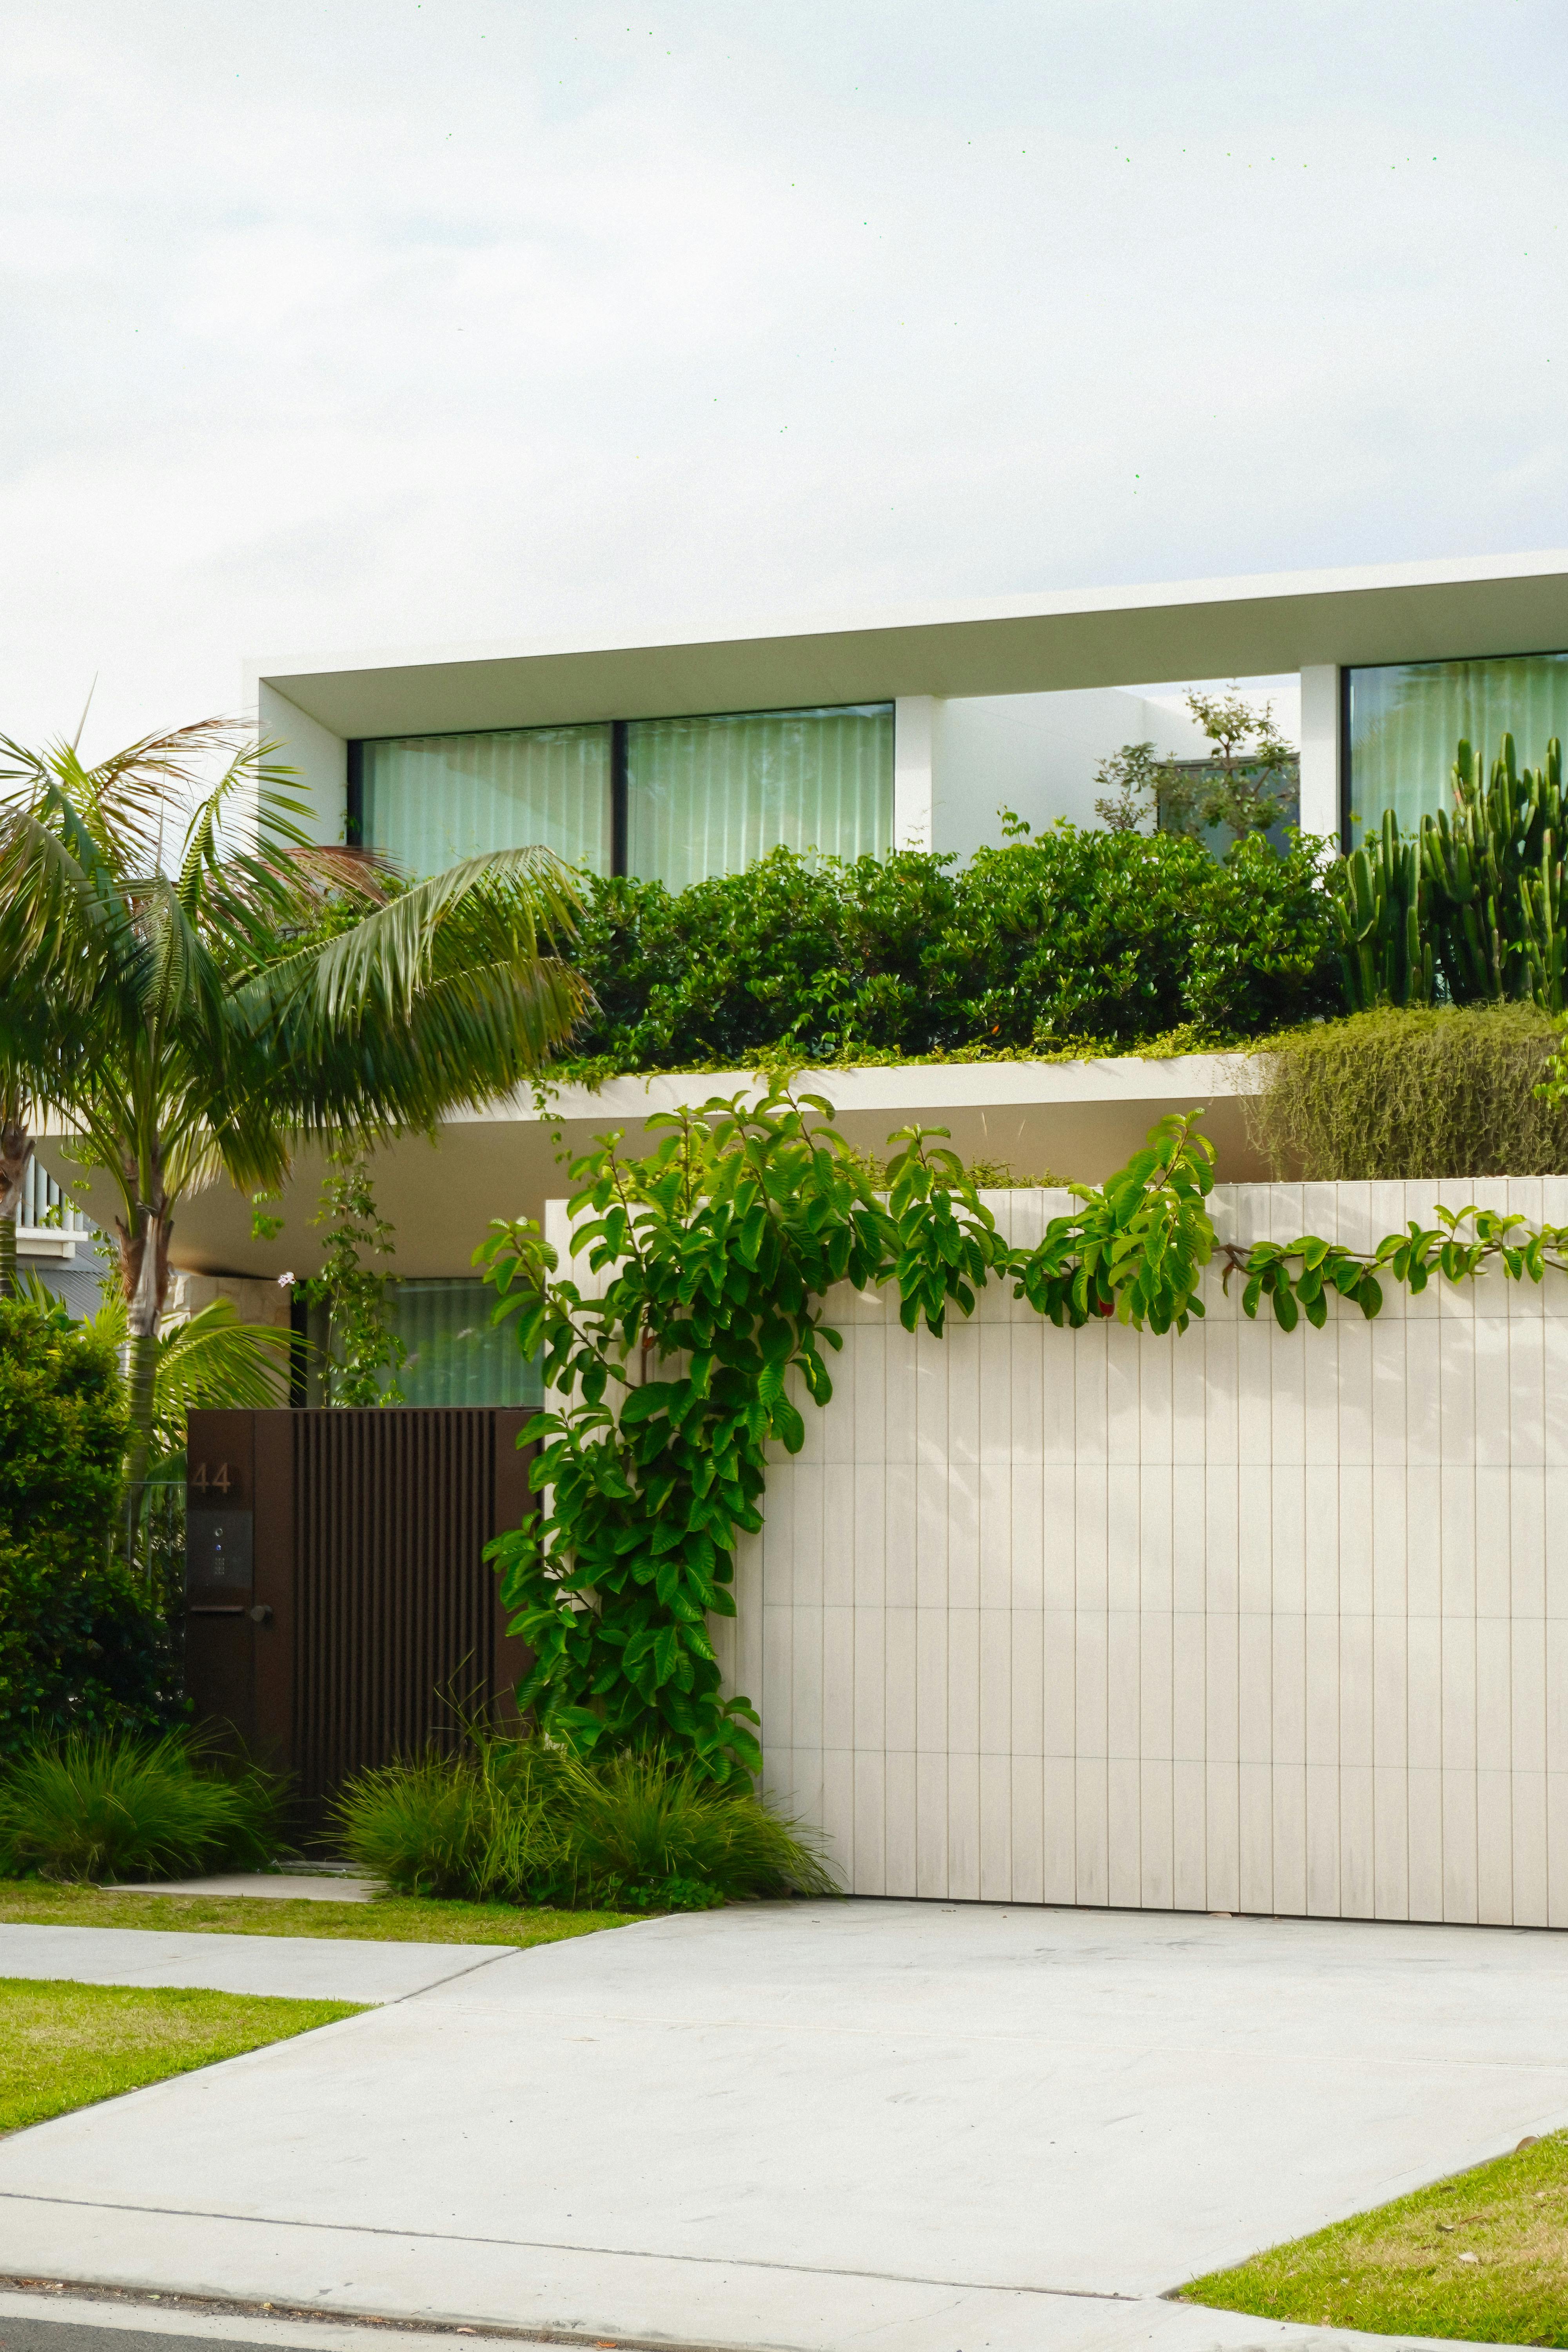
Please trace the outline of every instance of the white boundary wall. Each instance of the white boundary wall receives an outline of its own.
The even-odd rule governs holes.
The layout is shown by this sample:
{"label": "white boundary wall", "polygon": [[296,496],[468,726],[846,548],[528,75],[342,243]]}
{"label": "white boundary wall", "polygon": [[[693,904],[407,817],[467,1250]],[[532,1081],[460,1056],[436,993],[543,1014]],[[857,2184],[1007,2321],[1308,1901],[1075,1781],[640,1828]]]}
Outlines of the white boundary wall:
{"label": "white boundary wall", "polygon": [[[1111,1326],[1062,1332],[996,1286],[940,1341],[902,1332],[893,1300],[835,1293],[828,1310],[846,1339],[826,1411],[804,1401],[805,1452],[771,1465],[763,1535],[742,1547],[737,1622],[715,1628],[731,1681],[761,1706],[771,1791],[825,1829],[847,1887],[867,1895],[1568,1926],[1568,1284],[1439,1286],[1415,1301],[1392,1286],[1376,1323],[1335,1302],[1324,1331],[1247,1322],[1210,1272],[1206,1321],[1163,1340]],[[1374,1239],[1446,1198],[1568,1222],[1568,1180],[1474,1184],[1221,1187],[1214,1202],[1221,1235]],[[1059,1194],[989,1194],[1003,1228],[1026,1244],[1068,1202]]]}

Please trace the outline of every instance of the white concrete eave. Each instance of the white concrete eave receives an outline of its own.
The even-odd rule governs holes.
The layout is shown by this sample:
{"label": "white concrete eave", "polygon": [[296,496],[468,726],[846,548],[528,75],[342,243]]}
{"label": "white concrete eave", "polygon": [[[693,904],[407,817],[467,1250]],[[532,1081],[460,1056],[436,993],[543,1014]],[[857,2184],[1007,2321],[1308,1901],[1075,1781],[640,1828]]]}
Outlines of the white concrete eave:
{"label": "white concrete eave", "polygon": [[[1099,1182],[1141,1147],[1150,1126],[1167,1113],[1202,1108],[1223,1180],[1244,1181],[1268,1174],[1249,1148],[1241,1097],[1257,1087],[1258,1062],[1244,1054],[1117,1058],[1076,1063],[999,1062],[882,1066],[800,1073],[795,1090],[822,1095],[836,1106],[837,1127],[858,1150],[886,1154],[889,1135],[909,1123],[947,1128],[964,1159],[1005,1161],[1018,1173]],[[530,1090],[448,1119],[435,1142],[408,1137],[377,1155],[373,1168],[379,1205],[398,1236],[394,1272],[411,1278],[465,1275],[492,1218],[542,1217],[545,1200],[568,1191],[566,1167],[606,1130],[623,1129],[632,1150],[650,1149],[649,1116],[760,1089],[753,1074],[740,1070],[716,1074],[658,1074],[612,1078],[596,1089],[573,1085],[553,1088],[542,1111]],[[313,1227],[322,1169],[319,1152],[302,1150],[281,1209],[285,1229],[272,1243],[251,1239],[249,1201],[226,1183],[186,1199],[177,1214],[171,1260],[185,1271],[274,1276],[319,1269],[322,1237]],[[110,1223],[113,1201],[104,1179],[93,1175],[74,1197],[96,1222]],[[58,1134],[40,1141],[39,1155],[58,1181],[78,1176]]]}
{"label": "white concrete eave", "polygon": [[1324,665],[1371,665],[1568,648],[1568,551],[1521,555],[1052,593],[875,615],[812,616],[765,625],[645,635],[633,629],[595,642],[529,640],[250,661],[245,669],[248,701],[264,683],[340,739],[928,697],[980,697],[1192,678],[1274,675]]}

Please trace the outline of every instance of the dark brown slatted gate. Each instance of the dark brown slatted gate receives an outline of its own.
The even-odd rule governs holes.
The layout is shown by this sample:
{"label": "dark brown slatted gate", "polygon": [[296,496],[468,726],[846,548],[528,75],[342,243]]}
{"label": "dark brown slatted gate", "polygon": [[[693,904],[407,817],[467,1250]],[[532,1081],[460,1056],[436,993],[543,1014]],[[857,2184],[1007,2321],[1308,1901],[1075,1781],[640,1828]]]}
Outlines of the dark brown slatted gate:
{"label": "dark brown slatted gate", "polygon": [[527,1459],[514,1443],[527,1412],[506,1407],[193,1413],[189,1427],[187,1685],[202,1717],[230,1721],[252,1748],[289,1771],[310,1813],[350,1773],[453,1735],[452,1702],[481,1706],[506,1700],[527,1660],[522,1645],[508,1638],[484,1545],[529,1509]]}

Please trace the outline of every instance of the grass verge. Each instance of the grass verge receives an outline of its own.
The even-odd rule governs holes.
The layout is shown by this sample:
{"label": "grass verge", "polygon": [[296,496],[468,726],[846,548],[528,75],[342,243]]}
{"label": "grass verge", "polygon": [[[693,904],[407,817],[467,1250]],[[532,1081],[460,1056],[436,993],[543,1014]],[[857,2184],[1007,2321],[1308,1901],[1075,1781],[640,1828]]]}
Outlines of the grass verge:
{"label": "grass verge", "polygon": [[34,1881],[0,1881],[0,1923],[83,1926],[95,1927],[446,1943],[499,1943],[528,1948],[626,1924],[631,1915],[513,1907],[504,1905],[395,1896],[357,1903],[266,1897],[142,1894]]}
{"label": "grass verge", "polygon": [[0,1979],[0,2133],[16,2130],[87,2105],[258,2048],[359,2012],[360,2004],[236,1995],[208,1990],[94,1986],[69,1981]]}
{"label": "grass verge", "polygon": [[1568,2347],[1568,2133],[1556,2133],[1514,2153],[1188,2284],[1178,2299],[1283,2321],[1383,2333]]}

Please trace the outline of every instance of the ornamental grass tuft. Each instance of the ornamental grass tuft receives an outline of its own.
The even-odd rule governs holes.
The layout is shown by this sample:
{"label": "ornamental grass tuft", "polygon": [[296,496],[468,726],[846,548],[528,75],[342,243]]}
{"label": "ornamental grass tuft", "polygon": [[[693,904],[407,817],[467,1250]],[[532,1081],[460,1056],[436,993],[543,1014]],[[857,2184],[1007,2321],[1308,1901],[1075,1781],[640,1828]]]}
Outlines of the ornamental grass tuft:
{"label": "ornamental grass tuft", "polygon": [[345,1853],[357,1866],[403,1894],[633,1911],[697,1909],[736,1899],[834,1892],[834,1882],[813,1836],[745,1788],[717,1784],[694,1767],[653,1751],[584,1760],[540,1741],[471,1732],[458,1755],[429,1753],[356,1776],[337,1800],[335,1818]]}
{"label": "ornamental grass tuft", "polygon": [[279,1843],[284,1791],[281,1782],[250,1765],[220,1759],[190,1735],[177,1732],[149,1739],[122,1735],[74,1734],[57,1743],[41,1743],[0,1764],[0,1874],[74,1881],[150,1880],[225,1866],[258,1867],[271,1858]]}

